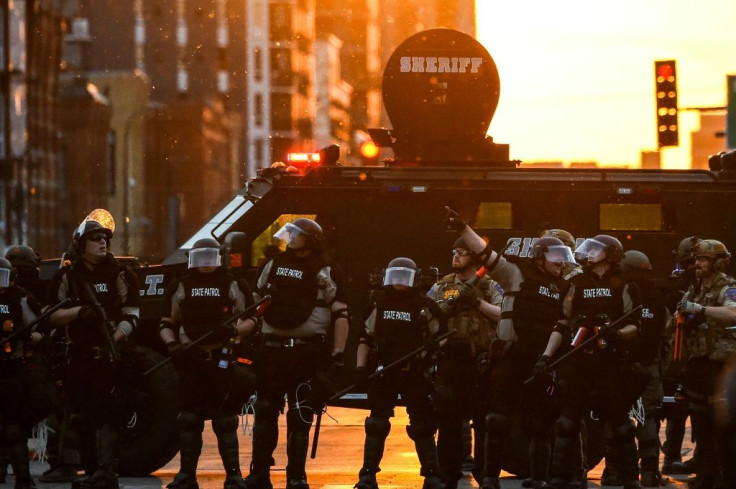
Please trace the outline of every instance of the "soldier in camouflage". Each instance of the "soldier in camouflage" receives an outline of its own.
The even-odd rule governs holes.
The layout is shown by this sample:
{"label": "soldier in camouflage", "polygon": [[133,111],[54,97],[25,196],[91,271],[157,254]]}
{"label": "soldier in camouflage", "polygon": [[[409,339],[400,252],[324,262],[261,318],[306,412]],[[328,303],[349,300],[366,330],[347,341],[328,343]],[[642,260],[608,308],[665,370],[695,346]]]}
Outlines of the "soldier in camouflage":
{"label": "soldier in camouflage", "polygon": [[[479,266],[478,255],[470,250],[463,237],[456,240],[453,246],[452,272],[433,285],[427,295],[431,300],[453,303],[452,314],[448,320],[448,329],[456,331],[445,347],[438,364],[437,379],[435,384],[438,433],[437,447],[440,465],[448,479],[446,488],[454,489],[462,476],[463,448],[462,426],[464,421],[471,420],[475,439],[474,458],[477,464],[483,464],[483,449],[485,434],[484,380],[488,369],[490,341],[496,337],[495,327],[500,315],[503,290],[499,284],[487,276],[477,277]],[[482,466],[472,470],[478,483]]]}
{"label": "soldier in camouflage", "polygon": [[730,327],[736,323],[736,281],[723,272],[730,259],[730,254],[722,242],[711,239],[705,239],[698,242],[694,247],[696,281],[686,292],[677,307],[678,313],[685,315],[684,331],[685,335],[683,358],[687,359],[684,382],[693,432],[698,449],[697,476],[690,486],[694,489],[709,489],[715,487],[721,476],[724,460],[719,459],[721,454],[719,448],[722,442],[715,429],[713,405],[719,394],[716,390],[717,380],[725,365],[726,360],[736,352],[736,337]]}

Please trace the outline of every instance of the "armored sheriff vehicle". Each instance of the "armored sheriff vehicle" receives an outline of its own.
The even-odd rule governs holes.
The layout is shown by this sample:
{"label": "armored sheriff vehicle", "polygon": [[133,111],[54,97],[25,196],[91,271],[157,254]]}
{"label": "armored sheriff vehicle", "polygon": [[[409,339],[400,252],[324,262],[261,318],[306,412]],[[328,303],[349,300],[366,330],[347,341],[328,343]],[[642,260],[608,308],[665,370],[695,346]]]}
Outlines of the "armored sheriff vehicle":
{"label": "armored sheriff vehicle", "polygon": [[[711,158],[711,171],[638,170],[593,168],[540,169],[509,158],[509,145],[496,143],[486,134],[499,99],[500,84],[498,71],[490,54],[473,38],[453,30],[435,29],[415,34],[400,45],[388,60],[383,77],[383,101],[393,128],[369,130],[374,142],[394,154],[377,166],[348,166],[341,164],[337,146],[272,168],[260,170],[211,220],[160,265],[140,268],[142,327],[135,333],[139,342],[158,348],[157,330],[163,293],[168,282],[186,267],[186,252],[199,238],[212,237],[228,245],[230,267],[253,282],[268,246],[276,244],[271,235],[287,221],[306,216],[316,219],[325,231],[329,251],[343,267],[347,277],[352,315],[351,358],[371,290],[382,267],[396,256],[410,256],[426,272],[436,266],[437,275],[449,272],[449,249],[457,236],[442,229],[445,206],[451,206],[498,250],[510,243],[504,253],[524,257],[543,229],[565,228],[580,240],[602,233],[618,237],[627,249],[636,249],[648,254],[656,272],[665,278],[674,267],[672,251],[683,237],[694,235],[717,239],[736,247],[733,217],[736,213],[736,152]],[[160,457],[145,464],[135,461],[133,448],[149,433],[140,432],[127,437],[133,472],[153,470],[167,462]],[[505,469],[521,475],[526,469],[523,443],[516,461]],[[155,431],[166,424],[146,422],[146,411],[138,412],[138,423]],[[171,449],[158,450],[166,459]]]}

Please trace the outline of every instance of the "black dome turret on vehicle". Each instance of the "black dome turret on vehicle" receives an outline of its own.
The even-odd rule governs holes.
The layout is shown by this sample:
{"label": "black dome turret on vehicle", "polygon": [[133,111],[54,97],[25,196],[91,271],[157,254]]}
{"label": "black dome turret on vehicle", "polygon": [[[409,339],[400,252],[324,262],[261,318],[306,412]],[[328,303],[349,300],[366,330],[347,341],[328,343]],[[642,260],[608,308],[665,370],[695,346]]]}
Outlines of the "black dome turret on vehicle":
{"label": "black dome turret on vehicle", "polygon": [[399,45],[388,60],[383,77],[383,102],[393,127],[390,131],[368,130],[379,146],[392,146],[397,164],[407,162],[433,164],[461,161],[466,164],[477,160],[485,164],[491,161],[509,163],[509,145],[494,144],[486,134],[498,103],[500,92],[499,74],[493,59],[484,47],[469,35],[450,29],[431,29],[414,35]]}

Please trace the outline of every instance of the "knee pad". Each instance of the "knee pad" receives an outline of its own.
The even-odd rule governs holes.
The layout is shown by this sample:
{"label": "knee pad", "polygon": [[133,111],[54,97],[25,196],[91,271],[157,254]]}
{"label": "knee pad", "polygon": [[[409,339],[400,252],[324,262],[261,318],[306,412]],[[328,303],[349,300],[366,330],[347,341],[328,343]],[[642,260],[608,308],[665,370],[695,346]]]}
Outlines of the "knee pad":
{"label": "knee pad", "polygon": [[202,432],[204,428],[204,419],[191,412],[183,411],[179,413],[177,419],[177,423],[178,427],[182,430],[189,431],[195,431]]}
{"label": "knee pad", "polygon": [[566,416],[562,416],[558,418],[555,424],[555,427],[557,435],[562,437],[569,438],[575,438],[578,434],[580,430],[580,425],[579,421],[570,418]]}
{"label": "knee pad", "polygon": [[420,420],[416,420],[411,424],[406,426],[406,430],[408,435],[411,439],[415,441],[429,435],[433,437],[436,429],[433,419],[424,419]]}
{"label": "knee pad", "polygon": [[236,431],[238,426],[238,419],[236,415],[231,416],[225,416],[212,419],[212,427],[215,434],[219,435]]}
{"label": "knee pad", "polygon": [[391,426],[390,421],[386,418],[375,417],[371,416],[366,418],[365,423],[365,431],[366,435],[371,436],[380,437],[384,438],[388,436]]}
{"label": "knee pad", "polygon": [[286,415],[287,427],[295,431],[309,431],[310,427],[311,427],[314,414],[310,409],[289,409]]}
{"label": "knee pad", "polygon": [[510,432],[511,423],[510,419],[506,416],[502,414],[496,413],[488,413],[485,418],[485,422],[486,428],[487,433],[491,433],[499,435],[506,435]]}
{"label": "knee pad", "polygon": [[281,406],[269,399],[259,396],[257,396],[255,407],[254,406],[256,419],[260,418],[266,421],[274,421],[278,419],[279,413]]}
{"label": "knee pad", "polygon": [[628,418],[625,420],[619,421],[613,424],[612,425],[612,435],[613,439],[618,441],[623,440],[633,440],[635,437],[635,427],[633,423]]}

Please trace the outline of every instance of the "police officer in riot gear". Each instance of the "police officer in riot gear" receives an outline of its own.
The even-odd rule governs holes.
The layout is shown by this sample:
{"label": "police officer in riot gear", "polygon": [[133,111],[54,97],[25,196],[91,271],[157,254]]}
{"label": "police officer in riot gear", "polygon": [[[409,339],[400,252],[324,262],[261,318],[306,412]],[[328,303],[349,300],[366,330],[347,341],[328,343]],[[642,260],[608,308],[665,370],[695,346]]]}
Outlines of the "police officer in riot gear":
{"label": "police officer in riot gear", "polygon": [[[432,386],[425,376],[427,352],[423,357],[412,359],[406,367],[393,369],[369,386],[368,391],[369,416],[365,421],[364,460],[355,489],[378,489],[376,477],[384,451],[385,441],[390,431],[390,419],[393,415],[399,393],[406,404],[409,417],[408,435],[414,441],[421,468],[424,489],[442,489],[444,484],[439,474],[439,465],[434,437],[435,424],[432,400]],[[379,368],[388,365],[425,344],[431,350],[437,347],[435,337],[443,332],[443,314],[433,301],[424,296],[418,289],[419,271],[414,261],[404,256],[391,260],[384,273],[383,283],[387,293],[377,299],[365,323],[365,328],[361,335],[357,353],[356,367],[360,371],[366,372],[369,354],[374,349]]]}
{"label": "police officer in riot gear", "polygon": [[287,489],[308,489],[305,466],[309,442],[309,435],[315,411],[322,408],[331,393],[330,374],[344,367],[344,350],[349,328],[349,319],[343,277],[339,267],[323,253],[324,235],[318,223],[311,219],[300,218],[291,223],[285,224],[273,237],[287,243],[286,250],[278,254],[265,265],[257,281],[259,295],[271,294],[272,303],[264,315],[261,327],[261,344],[256,363],[259,382],[253,430],[253,453],[250,473],[245,482],[248,488],[271,489],[270,468],[273,463],[272,455],[278,443],[278,417],[283,408],[285,394],[288,402],[288,410],[286,414],[288,463],[286,469]]}
{"label": "police officer in riot gear", "polygon": [[702,239],[694,247],[696,282],[687,290],[677,308],[678,314],[685,315],[683,357],[686,361],[684,384],[693,431],[698,451],[696,478],[690,487],[700,489],[710,489],[717,486],[724,464],[734,462],[720,459],[719,444],[723,442],[715,431],[713,404],[720,394],[716,392],[717,378],[724,368],[726,360],[736,352],[736,338],[728,328],[736,323],[736,281],[724,273],[731,256],[723,243],[713,239]]}
{"label": "police officer in riot gear", "polygon": [[500,315],[500,307],[503,295],[501,286],[487,276],[476,277],[479,267],[478,255],[472,252],[463,238],[458,238],[453,245],[452,273],[441,278],[428,292],[428,297],[435,301],[453,302],[453,315],[448,318],[447,329],[457,331],[448,340],[439,358],[435,388],[436,411],[438,428],[437,445],[440,466],[448,480],[446,488],[453,489],[462,476],[463,452],[463,422],[471,419],[475,442],[474,459],[481,466],[473,471],[479,483],[482,469],[485,432],[485,385],[489,360],[488,356],[490,343],[496,336],[495,327]]}
{"label": "police officer in riot gear", "polygon": [[27,442],[30,429],[40,420],[32,418],[32,412],[29,408],[31,387],[28,369],[26,363],[32,347],[43,339],[43,334],[34,327],[32,330],[24,330],[40,313],[40,307],[37,301],[25,290],[15,285],[15,272],[10,262],[4,258],[0,258],[0,324],[4,325],[0,333],[0,341],[3,346],[0,356],[0,391],[3,397],[0,407],[0,442],[7,447],[8,456],[15,478],[14,485],[15,489],[27,489],[36,488],[30,473]]}
{"label": "police officer in riot gear", "polygon": [[139,289],[136,277],[130,270],[118,264],[113,255],[108,252],[113,233],[114,224],[109,213],[96,211],[82,222],[73,234],[70,250],[71,262],[56,273],[49,288],[47,304],[53,306],[67,299],[72,299],[72,305],[57,310],[50,317],[51,325],[63,330],[67,342],[63,383],[70,405],[75,426],[80,438],[80,451],[86,476],[73,482],[73,487],[96,489],[118,489],[116,469],[117,435],[119,422],[117,408],[119,404],[115,396],[118,345],[124,343],[139,321]]}
{"label": "police officer in riot gear", "polygon": [[610,461],[617,470],[625,489],[639,488],[635,428],[628,416],[631,401],[623,395],[625,383],[620,369],[621,356],[625,348],[624,341],[635,338],[638,333],[638,318],[633,318],[618,330],[610,329],[609,324],[631,310],[634,305],[629,289],[621,274],[620,265],[624,255],[623,248],[619,240],[609,235],[598,235],[584,241],[575,251],[575,257],[583,267],[583,273],[573,276],[570,286],[563,299],[563,318],[557,324],[550,338],[543,358],[551,356],[559,347],[565,338],[570,339],[575,335],[576,341],[597,328],[601,339],[587,351],[569,357],[568,361],[558,367],[558,385],[561,403],[561,414],[555,423],[556,433],[550,469],[550,479],[546,487],[557,489],[570,487],[573,479],[574,446],[580,432],[580,419],[591,408],[606,425],[610,426],[612,435]]}
{"label": "police officer in riot gear", "polygon": [[[531,477],[524,485],[530,487],[541,487],[547,477],[547,470],[550,448],[550,429],[555,415],[548,392],[549,378],[541,375],[526,388],[523,382],[543,367],[536,367],[540,354],[544,351],[559,313],[559,302],[565,286],[562,273],[565,266],[574,262],[571,249],[558,238],[549,235],[534,241],[528,260],[513,262],[491,249],[474,230],[448,209],[446,225],[458,230],[476,252],[483,254],[488,273],[501,283],[505,291],[498,330],[498,338],[507,342],[504,353],[491,373],[489,409],[486,418],[486,432],[484,475],[481,487],[485,489],[496,489],[500,486],[499,477],[503,462],[504,445],[509,434],[515,410],[523,409],[522,428],[531,437],[530,450]],[[542,360],[549,361],[551,354]]]}
{"label": "police officer in riot gear", "polygon": [[[196,470],[203,443],[202,434],[205,420],[210,420],[218,442],[218,448],[226,474],[224,489],[240,489],[245,487],[242,477],[239,460],[239,446],[237,437],[238,413],[255,389],[255,376],[246,365],[239,364],[236,359],[241,337],[252,331],[243,319],[227,322],[233,315],[244,312],[253,301],[249,286],[222,267],[220,245],[214,238],[203,238],[194,242],[188,257],[188,272],[168,286],[164,300],[164,309],[160,327],[160,335],[171,355],[179,372],[180,392],[180,411],[178,417],[180,448],[180,470],[172,482],[166,486],[171,489],[198,489]],[[184,349],[186,345],[197,340],[197,344]]]}
{"label": "police officer in riot gear", "polygon": [[662,402],[664,394],[661,369],[661,352],[665,337],[665,326],[669,317],[665,294],[654,286],[652,267],[648,257],[642,252],[635,250],[629,250],[624,253],[621,267],[624,280],[632,285],[632,292],[637,294],[635,301],[643,306],[640,319],[640,332],[637,338],[629,343],[628,350],[630,363],[626,372],[629,373],[627,383],[632,394],[632,399],[640,396],[643,415],[637,422],[636,437],[638,443],[641,472],[641,484],[645,487],[657,487],[663,482],[659,469],[659,432]]}

